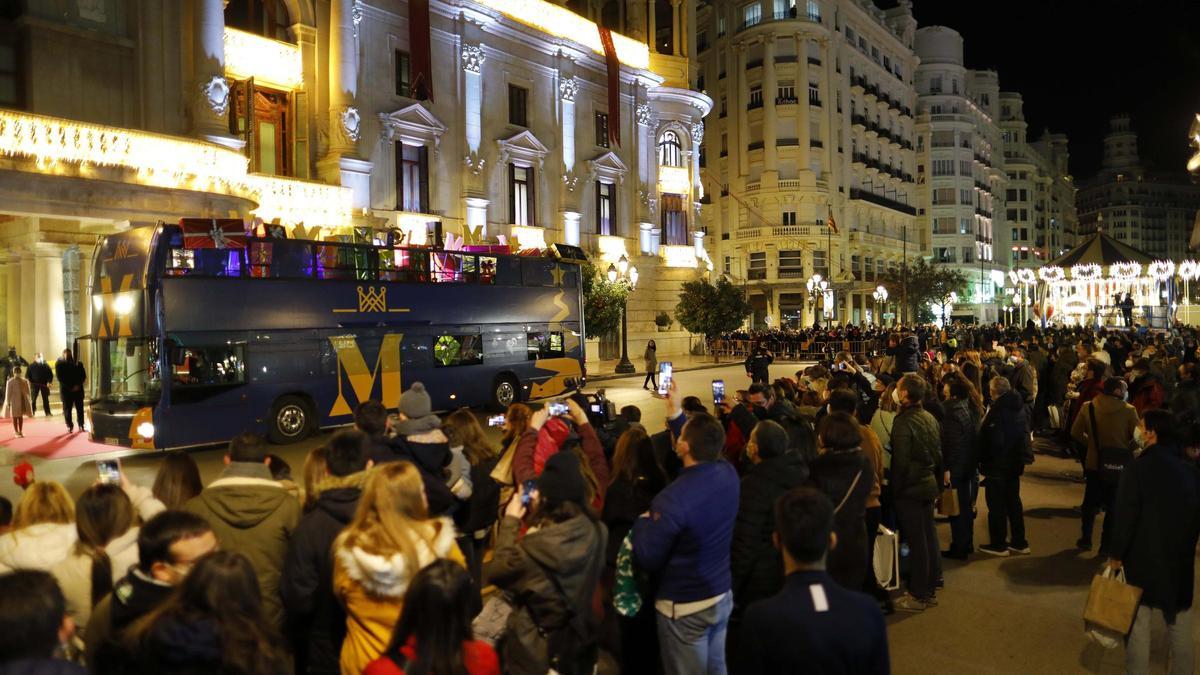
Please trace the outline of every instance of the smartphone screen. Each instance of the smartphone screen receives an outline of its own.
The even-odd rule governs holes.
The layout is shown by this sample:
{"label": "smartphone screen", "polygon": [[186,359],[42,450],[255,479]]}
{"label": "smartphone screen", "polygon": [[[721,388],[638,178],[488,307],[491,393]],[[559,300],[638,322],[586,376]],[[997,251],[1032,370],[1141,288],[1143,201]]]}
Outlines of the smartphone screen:
{"label": "smartphone screen", "polygon": [[723,380],[717,379],[712,381],[712,386],[713,400],[715,405],[719,405],[724,402],[725,392],[725,384]]}
{"label": "smartphone screen", "polygon": [[528,507],[531,505],[532,492],[536,487],[536,480],[528,480],[524,482],[521,494],[521,502],[523,506]]}
{"label": "smartphone screen", "polygon": [[673,371],[673,364],[669,361],[659,362],[659,380],[658,393],[665,396],[669,392],[671,384]]}
{"label": "smartphone screen", "polygon": [[119,461],[114,458],[109,460],[96,460],[96,464],[100,482],[106,485],[120,485],[120,470]]}
{"label": "smartphone screen", "polygon": [[560,416],[568,414],[569,409],[566,403],[562,402],[551,402],[548,407],[549,414],[553,416]]}
{"label": "smartphone screen", "polygon": [[506,423],[506,419],[505,415],[501,414],[499,415],[495,415],[488,418],[488,427],[502,427]]}

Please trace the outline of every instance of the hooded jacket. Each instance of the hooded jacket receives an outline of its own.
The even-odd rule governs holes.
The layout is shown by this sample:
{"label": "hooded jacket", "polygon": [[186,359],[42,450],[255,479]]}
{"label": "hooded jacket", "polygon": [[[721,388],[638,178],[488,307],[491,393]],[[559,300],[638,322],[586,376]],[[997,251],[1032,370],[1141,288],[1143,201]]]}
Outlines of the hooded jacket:
{"label": "hooded jacket", "polygon": [[503,669],[504,673],[542,675],[551,668],[546,637],[559,630],[578,630],[581,635],[594,636],[596,627],[590,603],[602,568],[607,536],[605,526],[581,514],[565,521],[532,529],[518,542],[516,537],[521,524],[517,518],[505,517],[501,522],[493,560],[488,569],[487,581],[508,593],[512,599],[513,610],[509,617],[503,647]]}
{"label": "hooded jacket", "polygon": [[449,515],[455,513],[459,506],[459,502],[446,484],[441,468],[443,464],[433,462],[439,470],[431,471],[426,468],[401,438],[389,438],[382,436],[370,437],[370,459],[377,465],[388,462],[404,460],[413,463],[420,472],[425,490],[429,514],[433,516]]}
{"label": "hooded jacket", "polygon": [[278,482],[271,479],[270,471],[264,464],[233,462],[222,472],[221,476],[185,505],[184,509],[204,518],[212,527],[221,549],[239,552],[248,557],[255,568],[263,600],[264,613],[277,631],[283,627],[283,610],[280,600],[280,578],[290,538],[301,517],[301,504]]}
{"label": "hooded jacket", "polygon": [[[560,419],[550,418],[543,426],[541,430],[527,429],[519,440],[512,464],[514,478],[518,486],[526,481],[535,479],[540,475],[546,460],[561,449],[570,434],[570,426]],[[598,504],[593,504],[598,510],[603,508],[603,492],[609,483],[608,464],[598,437],[591,424],[584,424],[575,428],[588,464],[600,487],[600,492],[597,496]]]}
{"label": "hooded jacket", "polygon": [[1028,414],[1021,393],[1014,388],[992,403],[983,420],[980,433],[980,466],[983,476],[1004,479],[1016,478],[1024,472],[1024,452],[1030,430]]}
{"label": "hooded jacket", "polygon": [[[66,603],[67,612],[73,619],[77,627],[76,635],[82,639],[86,636],[85,630],[92,612],[92,578],[93,558],[73,548],[67,558],[53,566],[50,570],[62,590]],[[132,527],[122,535],[109,542],[104,548],[110,562],[113,585],[125,576],[138,561],[137,539],[139,532],[139,527]]]}
{"label": "hooded jacket", "polygon": [[891,489],[894,497],[922,501],[932,501],[939,493],[939,481],[934,477],[942,462],[941,449],[940,426],[936,419],[918,404],[901,410],[895,417],[892,429]]}
{"label": "hooded jacket", "polygon": [[909,335],[902,339],[895,347],[888,350],[887,354],[894,358],[893,373],[897,375],[918,371],[920,362],[920,349],[918,339],[915,335]]}
{"label": "hooded jacket", "polygon": [[465,567],[465,559],[455,542],[456,530],[448,518],[437,518],[425,522],[422,526],[425,531],[420,535],[412,534],[418,557],[418,569],[411,569],[399,552],[386,555],[376,554],[357,546],[348,546],[345,531],[335,542],[333,548],[333,593],[346,612],[346,637],[341,647],[340,664],[342,673],[361,673],[369,663],[380,656],[390,642],[392,634],[403,607],[403,597],[413,576],[422,568],[439,559],[449,559]]}
{"label": "hooded jacket", "polygon": [[156,608],[172,594],[174,589],[169,585],[153,580],[135,568],[115,584],[113,592],[101,600],[92,611],[85,633],[85,659],[92,672],[107,675],[115,675],[133,671],[133,655],[128,652],[120,639],[122,632],[135,621]]}
{"label": "hooded jacket", "polygon": [[[1100,470],[1098,447],[1132,447],[1134,432],[1140,419],[1133,406],[1111,395],[1099,395],[1083,405],[1071,428],[1072,439],[1086,447],[1085,469],[1091,471]],[[1096,433],[1099,440],[1092,438],[1091,409],[1095,410]]]}
{"label": "hooded jacket", "polygon": [[732,540],[730,563],[734,601],[737,608],[743,608],[758,600],[772,596],[781,589],[784,577],[781,557],[773,545],[774,519],[774,504],[781,495],[794,488],[803,485],[809,476],[809,469],[803,457],[796,451],[781,456],[769,458],[751,466],[741,481],[739,502]]}
{"label": "hooded jacket", "polygon": [[334,477],[321,482],[319,496],[315,504],[301,519],[292,536],[284,564],[280,593],[288,618],[289,629],[297,639],[295,647],[299,673],[338,673],[341,647],[346,631],[346,617],[334,594],[332,546],[338,535],[353,519],[359,500],[365,472],[360,472],[344,477]]}
{"label": "hooded jacket", "polygon": [[55,565],[68,557],[77,540],[77,532],[75,523],[40,523],[0,535],[0,574],[20,569],[31,569],[48,571]]}
{"label": "hooded jacket", "polygon": [[867,568],[868,541],[865,520],[865,513],[874,478],[874,467],[861,449],[840,451],[827,451],[814,460],[811,466],[812,475],[809,482],[827,496],[835,506],[834,527],[839,544],[828,555],[828,573],[842,586],[850,590],[862,589]]}

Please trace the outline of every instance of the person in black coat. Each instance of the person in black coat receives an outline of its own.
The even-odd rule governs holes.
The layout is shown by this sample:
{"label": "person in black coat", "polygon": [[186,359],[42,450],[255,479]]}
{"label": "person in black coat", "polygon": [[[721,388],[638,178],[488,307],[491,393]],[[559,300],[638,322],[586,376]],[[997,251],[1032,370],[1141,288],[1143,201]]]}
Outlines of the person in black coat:
{"label": "person in black coat", "polygon": [[333,675],[340,673],[340,654],[346,631],[346,616],[333,591],[333,544],[339,533],[353,519],[359,500],[366,470],[370,465],[367,457],[368,437],[359,430],[342,430],[333,436],[326,447],[327,479],[321,482],[315,505],[302,517],[291,538],[280,581],[280,594],[287,615],[298,674]]}
{"label": "person in black coat", "polygon": [[819,442],[821,453],[812,464],[809,484],[823,492],[835,504],[835,528],[838,544],[829,556],[828,569],[830,576],[846,589],[859,590],[863,588],[867,570],[867,553],[868,541],[865,523],[866,504],[872,490],[875,477],[874,467],[861,449],[861,435],[858,424],[852,416],[844,412],[835,412],[826,416],[819,425]]}
{"label": "person in black coat", "polygon": [[26,372],[26,377],[30,383],[33,414],[36,415],[38,396],[41,395],[44,412],[47,417],[51,414],[49,400],[49,387],[54,378],[53,372],[41,353],[37,353],[33,364],[29,366]]}
{"label": "person in black coat", "polygon": [[769,597],[780,590],[783,580],[782,563],[772,541],[775,524],[773,510],[775,500],[789,490],[804,484],[810,473],[802,455],[789,451],[788,433],[776,422],[766,420],[756,424],[745,449],[751,465],[741,481],[738,511],[733,533],[730,563],[735,617],[754,601]]}
{"label": "person in black coat", "polygon": [[974,551],[973,535],[974,505],[978,487],[977,470],[978,466],[977,447],[979,437],[980,415],[971,399],[969,384],[962,377],[948,377],[943,381],[944,415],[941,425],[941,436],[944,470],[943,483],[955,489],[958,496],[959,514],[951,519],[951,546],[942,555],[948,558],[964,560]]}
{"label": "person in black coat", "polygon": [[[1012,552],[1026,554],[1030,552],[1026,537],[1022,504],[1020,496],[1020,476],[1023,474],[1030,431],[1028,413],[1022,395],[1014,389],[1005,377],[993,377],[989,384],[992,404],[982,422],[980,434],[980,465],[988,510],[988,526],[990,542],[979,547],[980,551],[1003,558]],[[1006,536],[1011,528],[1011,538]]]}
{"label": "person in black coat", "polygon": [[769,367],[773,362],[774,357],[772,353],[760,344],[755,346],[752,352],[746,359],[744,363],[747,375],[751,377],[752,383],[757,383],[766,384],[770,382]]}
{"label": "person in black coat", "polygon": [[917,335],[909,334],[900,339],[898,343],[886,350],[886,354],[894,358],[893,375],[898,377],[906,373],[916,373],[919,369],[921,352]]}
{"label": "person in black coat", "polygon": [[609,531],[606,554],[606,563],[609,568],[615,568],[616,560],[621,544],[638,517],[647,512],[653,499],[667,484],[666,474],[658,462],[652,441],[643,429],[631,428],[624,433],[618,441],[613,457],[611,482],[605,493],[602,518]]}
{"label": "person in black coat", "polygon": [[402,439],[395,439],[387,437],[387,409],[377,401],[370,400],[360,403],[355,410],[355,428],[366,434],[368,438],[368,457],[376,465],[392,461],[405,460],[412,462],[419,470],[425,490],[429,513],[431,517],[450,515],[456,512],[460,504],[445,482],[444,478],[429,470],[408,453]]}
{"label": "person in black coat", "polygon": [[869,596],[840,587],[824,570],[827,551],[838,547],[838,538],[834,531],[834,504],[818,490],[805,486],[786,493],[775,506],[776,540],[781,550],[786,577],[781,591],[773,597],[751,604],[742,620],[737,672],[749,675],[785,673],[844,673],[886,675],[890,672],[886,627],[880,610]]}
{"label": "person in black coat", "polygon": [[69,349],[65,349],[60,359],[55,362],[55,376],[58,380],[66,424],[69,433],[74,431],[75,424],[71,417],[74,410],[80,431],[86,431],[83,408],[84,396],[84,390],[83,386],[86,381],[86,372],[84,366],[76,360]]}
{"label": "person in black coat", "polygon": [[1165,411],[1146,411],[1139,425],[1139,433],[1147,449],[1125,469],[1119,483],[1115,513],[1116,521],[1109,567],[1124,568],[1127,582],[1142,589],[1141,603],[1126,646],[1127,672],[1149,672],[1151,615],[1161,613],[1167,625],[1171,650],[1172,672],[1193,672],[1194,662],[1191,613],[1194,591],[1194,557],[1200,530],[1200,474],[1180,457],[1174,417]]}

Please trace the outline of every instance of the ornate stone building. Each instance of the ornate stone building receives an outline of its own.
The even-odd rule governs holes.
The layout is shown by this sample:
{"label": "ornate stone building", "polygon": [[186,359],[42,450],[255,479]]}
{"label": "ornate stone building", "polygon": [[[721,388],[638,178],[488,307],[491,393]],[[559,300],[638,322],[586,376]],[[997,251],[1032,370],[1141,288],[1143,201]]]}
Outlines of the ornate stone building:
{"label": "ornate stone building", "polygon": [[[631,300],[631,332],[635,340],[652,332],[655,312],[673,307],[679,283],[705,264],[698,148],[712,100],[692,90],[691,41],[695,2],[580,3],[569,8],[540,0],[432,0],[425,33],[403,0],[30,0],[6,5],[0,17],[0,312],[0,341],[15,344],[22,353],[57,351],[88,326],[88,272],[96,236],[136,224],[190,217],[256,217],[304,227],[309,236],[345,235],[353,225],[398,226],[413,244],[441,235],[507,237],[529,246],[562,242],[581,245],[607,262],[626,254],[641,269],[642,283]],[[615,30],[611,40],[619,68],[613,97],[600,31],[589,14]],[[664,334],[660,354],[688,348],[686,332]]]}

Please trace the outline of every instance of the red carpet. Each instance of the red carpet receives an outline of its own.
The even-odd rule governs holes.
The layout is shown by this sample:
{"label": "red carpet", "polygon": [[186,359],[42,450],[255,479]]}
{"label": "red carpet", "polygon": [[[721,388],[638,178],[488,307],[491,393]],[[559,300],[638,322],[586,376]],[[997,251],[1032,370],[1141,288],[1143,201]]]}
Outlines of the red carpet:
{"label": "red carpet", "polygon": [[24,438],[16,438],[9,418],[0,419],[0,447],[20,455],[31,455],[46,459],[58,459],[85,456],[115,451],[124,449],[117,446],[95,443],[88,439],[88,434],[79,432],[68,434],[63,416],[58,415],[48,418],[40,415],[34,419],[27,418],[24,423]]}

